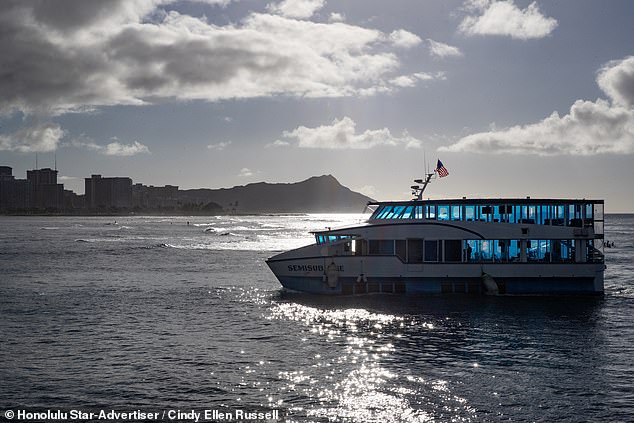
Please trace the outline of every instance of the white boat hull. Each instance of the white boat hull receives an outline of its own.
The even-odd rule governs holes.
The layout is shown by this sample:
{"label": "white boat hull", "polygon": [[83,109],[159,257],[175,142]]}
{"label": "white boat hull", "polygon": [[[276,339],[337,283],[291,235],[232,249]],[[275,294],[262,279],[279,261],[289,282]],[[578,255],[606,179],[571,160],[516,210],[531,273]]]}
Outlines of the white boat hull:
{"label": "white boat hull", "polygon": [[[452,293],[518,295],[601,295],[604,289],[603,280],[604,263],[439,263],[407,264],[393,256],[378,257],[340,256],[280,259],[271,258],[267,263],[284,288],[296,291],[333,295],[345,295],[375,293],[400,293],[441,294]],[[336,282],[332,277],[333,263],[336,268]]]}

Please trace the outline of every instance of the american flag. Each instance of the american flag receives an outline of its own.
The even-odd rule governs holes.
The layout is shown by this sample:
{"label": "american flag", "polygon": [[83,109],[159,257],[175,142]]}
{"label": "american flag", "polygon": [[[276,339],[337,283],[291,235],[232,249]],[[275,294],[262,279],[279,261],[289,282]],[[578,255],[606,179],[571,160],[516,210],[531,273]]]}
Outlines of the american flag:
{"label": "american flag", "polygon": [[444,177],[449,175],[449,173],[440,160],[438,160],[437,163],[437,167],[435,170],[435,172],[437,172],[439,176],[440,177]]}

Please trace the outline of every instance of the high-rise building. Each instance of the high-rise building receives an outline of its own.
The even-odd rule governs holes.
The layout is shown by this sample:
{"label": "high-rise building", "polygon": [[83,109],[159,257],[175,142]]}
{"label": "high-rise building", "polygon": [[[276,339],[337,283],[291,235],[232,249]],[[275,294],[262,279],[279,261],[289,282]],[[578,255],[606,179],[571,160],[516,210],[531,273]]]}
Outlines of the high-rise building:
{"label": "high-rise building", "polygon": [[91,178],[85,178],[85,206],[91,209],[116,208],[130,208],[132,205],[132,180],[128,177],[107,177],[105,178],[100,175],[92,175]]}
{"label": "high-rise building", "polygon": [[63,184],[57,184],[57,177],[58,171],[48,168],[42,168],[44,169],[27,170],[27,179],[30,183],[32,192],[31,197],[31,202],[33,208],[40,209],[53,209],[58,210],[63,207]]}

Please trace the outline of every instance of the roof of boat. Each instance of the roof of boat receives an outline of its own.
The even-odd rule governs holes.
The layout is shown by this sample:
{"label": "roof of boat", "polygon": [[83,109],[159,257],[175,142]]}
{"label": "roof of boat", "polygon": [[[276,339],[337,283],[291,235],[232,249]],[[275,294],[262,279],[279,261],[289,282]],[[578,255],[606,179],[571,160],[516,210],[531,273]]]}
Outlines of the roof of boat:
{"label": "roof of boat", "polygon": [[435,199],[412,200],[392,201],[378,201],[368,202],[368,206],[377,205],[412,205],[435,204],[475,204],[480,205],[503,204],[555,204],[559,205],[565,203],[581,203],[604,204],[604,199],[574,199],[552,198],[533,198],[529,197],[521,198],[473,198],[461,197],[463,198]]}

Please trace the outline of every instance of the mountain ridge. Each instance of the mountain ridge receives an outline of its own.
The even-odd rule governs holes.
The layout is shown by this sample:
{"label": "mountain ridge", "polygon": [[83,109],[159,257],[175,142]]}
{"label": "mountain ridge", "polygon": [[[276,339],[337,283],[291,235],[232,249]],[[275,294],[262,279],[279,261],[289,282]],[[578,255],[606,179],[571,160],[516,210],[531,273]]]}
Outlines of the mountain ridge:
{"label": "mountain ridge", "polygon": [[368,202],[374,201],[373,199],[343,186],[332,174],[313,176],[303,181],[286,183],[257,182],[226,188],[213,189],[203,188],[179,190],[180,201],[194,203],[216,203],[228,211],[243,213],[281,212],[362,212]]}

